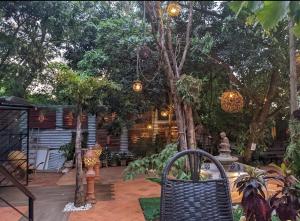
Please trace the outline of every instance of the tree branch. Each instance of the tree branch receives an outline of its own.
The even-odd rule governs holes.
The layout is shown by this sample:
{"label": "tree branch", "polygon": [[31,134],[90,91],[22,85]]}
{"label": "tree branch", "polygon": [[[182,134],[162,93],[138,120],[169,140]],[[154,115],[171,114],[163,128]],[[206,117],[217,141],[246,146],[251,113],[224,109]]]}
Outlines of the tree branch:
{"label": "tree branch", "polygon": [[274,70],[272,72],[270,81],[268,89],[264,102],[259,119],[260,122],[264,122],[264,121],[268,116],[270,107],[274,97],[275,97],[277,89],[278,77],[279,79],[278,72]]}
{"label": "tree branch", "polygon": [[175,74],[173,74],[177,77],[179,77],[178,67],[177,65],[176,56],[173,48],[172,41],[172,35],[171,30],[169,26],[169,23],[167,26],[167,43],[169,51],[169,52],[172,62]]}
{"label": "tree branch", "polygon": [[[214,16],[218,18],[224,19],[226,16],[221,15],[213,11],[209,11],[205,9],[201,8],[194,7],[193,9],[196,11],[200,12],[200,13],[209,15]],[[180,6],[184,8],[187,8],[187,5],[180,3],[179,4]]]}
{"label": "tree branch", "polygon": [[230,82],[231,82],[238,86],[245,94],[247,96],[254,101],[255,104],[259,106],[261,105],[261,101],[260,103],[259,100],[249,92],[249,91],[238,78],[234,75],[232,66],[222,61],[221,59],[207,55],[212,61],[222,66],[226,69],[228,70],[228,75]]}
{"label": "tree branch", "polygon": [[188,49],[189,49],[190,43],[190,38],[192,22],[193,14],[193,2],[191,1],[189,1],[189,12],[187,28],[186,33],[185,47],[183,53],[178,70],[179,73],[181,73],[186,57]]}
{"label": "tree branch", "polygon": [[273,112],[272,112],[266,117],[268,118],[273,117],[275,115],[284,107],[282,106],[277,107]]}

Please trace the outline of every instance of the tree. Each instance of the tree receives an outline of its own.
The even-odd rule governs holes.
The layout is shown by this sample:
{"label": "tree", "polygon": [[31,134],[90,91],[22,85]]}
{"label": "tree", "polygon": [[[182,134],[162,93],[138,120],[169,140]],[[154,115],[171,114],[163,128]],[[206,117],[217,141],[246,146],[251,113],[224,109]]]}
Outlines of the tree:
{"label": "tree", "polygon": [[166,13],[163,13],[161,2],[149,1],[145,3],[145,5],[148,17],[151,24],[152,32],[160,53],[162,56],[163,64],[163,68],[167,78],[173,102],[179,134],[179,143],[182,150],[189,148],[195,148],[196,146],[195,130],[194,126],[193,113],[191,104],[183,100],[178,94],[176,90],[176,84],[183,75],[183,68],[190,46],[190,37],[192,29],[193,9],[193,2],[189,2],[186,28],[185,35],[184,46],[183,51],[177,51],[179,42],[183,40],[178,38],[174,45],[175,38],[172,33],[172,23],[170,18],[166,16]]}
{"label": "tree", "polygon": [[101,105],[104,97],[109,96],[110,91],[120,89],[115,83],[109,81],[104,77],[91,77],[83,73],[79,73],[75,71],[64,65],[57,65],[52,67],[55,72],[57,73],[57,77],[55,87],[55,92],[57,99],[67,103],[75,105],[76,119],[76,141],[75,145],[76,165],[76,178],[75,203],[77,207],[84,205],[85,201],[83,185],[83,178],[81,148],[82,133],[81,128],[81,124],[82,115],[83,111],[90,112],[96,112],[99,105]]}
{"label": "tree", "polygon": [[27,93],[27,89],[34,79],[38,78],[43,79],[46,75],[43,71],[48,62],[56,56],[57,56],[64,37],[65,31],[64,27],[68,26],[69,17],[68,14],[72,8],[71,4],[67,2],[53,2],[8,1],[0,3],[0,14],[1,18],[0,23],[0,41],[1,45],[0,52],[0,86],[4,94],[24,97]]}
{"label": "tree", "polygon": [[[70,34],[70,44],[65,56],[74,69],[87,73],[92,76],[98,76],[100,72],[104,72],[108,79],[119,83],[122,87],[122,93],[113,92],[103,102],[109,107],[106,113],[116,113],[115,121],[120,123],[119,126],[124,129],[129,127],[136,118],[137,114],[143,113],[162,106],[167,103],[165,84],[165,77],[160,74],[159,60],[151,33],[147,32],[143,32],[143,28],[141,16],[130,7],[121,7],[127,4],[119,1],[120,7],[114,8],[113,12],[101,17],[95,18],[92,12],[90,15],[94,19],[88,19],[84,22],[78,20],[80,26],[87,31]],[[137,65],[137,53],[140,47],[146,42],[151,51],[151,56],[145,60],[139,60],[141,70],[140,79],[143,85],[143,92],[137,93],[132,90],[132,82],[137,79],[136,67]],[[100,9],[106,5],[102,2],[97,2],[97,8]],[[109,7],[108,12],[113,10]],[[86,39],[91,39],[91,41],[86,41]],[[105,114],[104,112],[99,114]]]}
{"label": "tree", "polygon": [[296,61],[296,52],[294,36],[300,37],[300,3],[297,1],[241,1],[239,2],[231,2],[230,5],[231,9],[237,13],[237,17],[241,13],[247,14],[248,18],[247,18],[250,23],[254,23],[254,21],[258,21],[266,31],[270,31],[275,29],[278,24],[283,20],[288,20],[289,47],[290,71],[290,107],[291,117],[293,116],[293,112],[298,108],[297,95],[297,84]]}

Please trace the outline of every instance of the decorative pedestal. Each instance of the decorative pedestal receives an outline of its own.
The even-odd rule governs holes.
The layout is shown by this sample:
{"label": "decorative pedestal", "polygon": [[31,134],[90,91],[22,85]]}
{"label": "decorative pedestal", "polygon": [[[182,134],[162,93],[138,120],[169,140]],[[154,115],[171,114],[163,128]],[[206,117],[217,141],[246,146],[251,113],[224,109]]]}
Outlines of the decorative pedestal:
{"label": "decorative pedestal", "polygon": [[87,188],[86,195],[86,201],[89,203],[95,204],[96,203],[95,192],[95,187],[94,189],[95,183],[95,172],[93,169],[96,164],[97,159],[93,150],[91,149],[90,149],[85,153],[84,158],[84,163],[86,168],[88,169],[86,173]]}
{"label": "decorative pedestal", "polygon": [[96,163],[94,167],[95,173],[95,179],[98,180],[100,179],[100,163],[101,165],[99,158],[102,152],[102,147],[100,145],[96,144],[93,150],[96,158]]}
{"label": "decorative pedestal", "polygon": [[226,172],[229,171],[230,167],[234,162],[238,161],[238,158],[233,156],[231,156],[231,151],[229,150],[219,150],[219,153],[221,153],[217,156],[215,156],[216,159],[220,161],[224,168]]}
{"label": "decorative pedestal", "polygon": [[86,201],[89,203],[95,204],[96,203],[95,192],[95,173],[92,168],[90,172],[88,171],[86,175],[87,187],[86,197]]}

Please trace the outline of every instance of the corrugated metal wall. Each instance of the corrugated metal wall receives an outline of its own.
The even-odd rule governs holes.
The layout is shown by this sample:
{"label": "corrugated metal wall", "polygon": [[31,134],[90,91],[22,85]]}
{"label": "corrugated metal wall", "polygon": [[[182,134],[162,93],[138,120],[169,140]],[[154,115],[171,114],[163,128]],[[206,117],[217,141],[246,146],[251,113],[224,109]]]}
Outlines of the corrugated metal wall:
{"label": "corrugated metal wall", "polygon": [[[37,162],[42,162],[46,161],[43,167],[45,169],[50,169],[52,170],[57,169],[62,166],[63,161],[62,155],[57,151],[59,150],[54,150],[65,144],[70,142],[72,137],[72,133],[76,129],[63,129],[63,106],[56,106],[56,129],[30,129],[30,141],[31,151],[34,151],[36,155],[38,150],[43,150],[48,149],[49,154],[47,154],[47,159],[38,159]],[[96,139],[96,117],[92,115],[88,115],[88,130],[82,130],[84,131],[88,131],[88,137],[87,146],[91,146],[95,145]],[[55,164],[60,164],[55,167],[51,162],[55,162]],[[51,150],[49,153],[49,148]]]}
{"label": "corrugated metal wall", "polygon": [[[62,128],[63,124],[63,111],[62,107],[58,107],[56,113],[56,129],[31,129],[30,134],[31,138],[35,138],[36,140],[36,145],[51,148],[58,148],[62,145],[70,142],[71,140],[72,132],[77,130],[71,129],[64,129]],[[88,120],[88,146],[92,146],[95,144],[96,140],[96,120],[95,116],[89,115]],[[87,130],[82,130],[85,131]]]}

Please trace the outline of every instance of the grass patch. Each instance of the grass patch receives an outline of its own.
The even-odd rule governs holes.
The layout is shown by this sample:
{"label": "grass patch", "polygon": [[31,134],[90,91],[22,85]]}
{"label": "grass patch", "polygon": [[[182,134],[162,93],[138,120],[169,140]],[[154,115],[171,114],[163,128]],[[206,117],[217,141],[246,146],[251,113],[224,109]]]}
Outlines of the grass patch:
{"label": "grass patch", "polygon": [[154,197],[156,198],[140,198],[139,201],[145,217],[146,221],[154,221],[159,220],[160,212],[160,198],[158,197]]}

